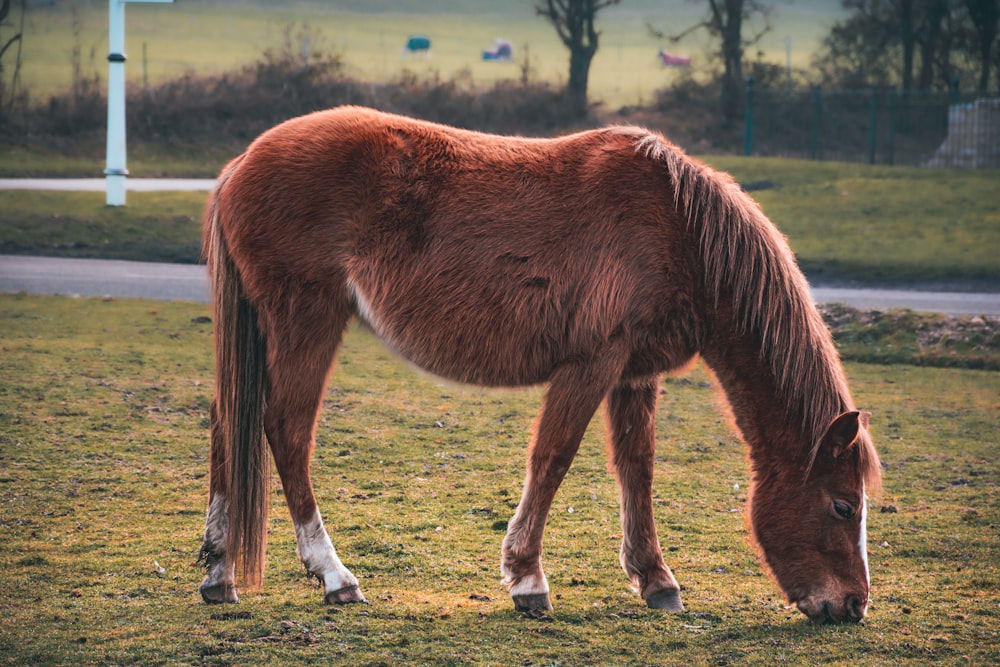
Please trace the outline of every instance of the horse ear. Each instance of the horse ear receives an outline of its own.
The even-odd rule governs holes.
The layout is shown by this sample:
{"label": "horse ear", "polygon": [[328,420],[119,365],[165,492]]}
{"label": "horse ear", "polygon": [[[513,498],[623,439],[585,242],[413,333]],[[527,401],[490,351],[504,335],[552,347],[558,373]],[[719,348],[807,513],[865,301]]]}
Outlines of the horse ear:
{"label": "horse ear", "polygon": [[857,411],[844,412],[832,422],[822,440],[822,447],[832,458],[836,458],[848,450],[855,441],[861,428],[867,428],[869,420],[870,413]]}

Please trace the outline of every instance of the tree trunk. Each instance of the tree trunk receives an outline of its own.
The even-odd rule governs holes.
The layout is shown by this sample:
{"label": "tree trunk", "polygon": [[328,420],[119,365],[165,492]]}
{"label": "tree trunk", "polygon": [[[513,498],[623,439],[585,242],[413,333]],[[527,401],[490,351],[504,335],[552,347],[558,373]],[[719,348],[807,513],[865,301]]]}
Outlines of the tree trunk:
{"label": "tree trunk", "polygon": [[997,38],[998,29],[1000,22],[1000,4],[995,0],[966,0],[966,5],[977,36],[980,61],[980,73],[978,87],[980,93],[985,93],[988,88],[994,43]]}
{"label": "tree trunk", "polygon": [[571,49],[569,79],[567,89],[567,93],[573,113],[578,117],[586,116],[588,106],[587,95],[590,64],[596,50],[596,46],[581,45]]}
{"label": "tree trunk", "polygon": [[924,20],[927,27],[923,34],[920,47],[921,63],[918,85],[918,90],[929,90],[933,87],[935,62],[940,49],[940,45],[944,22],[948,13],[948,8],[946,0],[933,0],[928,7]]}
{"label": "tree trunk", "polygon": [[913,0],[902,0],[901,4],[900,25],[900,39],[903,50],[902,81],[902,88],[904,95],[912,90],[915,43],[913,24]]}
{"label": "tree trunk", "polygon": [[734,122],[740,115],[743,86],[742,63],[742,36],[743,0],[725,0],[726,10],[723,25],[720,26],[722,35],[722,54],[724,66],[724,75],[722,95],[722,102],[724,119],[728,123]]}
{"label": "tree trunk", "polygon": [[546,0],[545,4],[535,4],[536,12],[550,21],[555,28],[561,40],[570,52],[570,70],[566,93],[571,111],[577,117],[585,116],[588,110],[587,93],[590,63],[598,47],[598,34],[594,27],[595,14],[601,9],[610,5],[616,4],[621,0]]}

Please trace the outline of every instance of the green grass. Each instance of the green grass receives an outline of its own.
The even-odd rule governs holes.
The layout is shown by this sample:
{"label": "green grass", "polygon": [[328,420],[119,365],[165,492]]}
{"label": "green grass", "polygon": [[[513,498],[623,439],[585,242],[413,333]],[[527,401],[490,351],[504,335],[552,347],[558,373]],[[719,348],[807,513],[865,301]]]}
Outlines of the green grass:
{"label": "green grass", "polygon": [[84,177],[103,177],[104,164],[101,156],[95,151],[88,155],[78,156],[70,156],[54,151],[37,152],[14,147],[5,147],[0,154],[0,177],[14,177],[19,178],[34,177],[57,178]]}
{"label": "green grass", "polygon": [[[1000,206],[994,192],[999,170],[934,170],[778,159],[713,156],[707,159],[717,167],[730,172],[742,183],[770,180],[776,187],[752,193],[769,216],[788,237],[803,269],[813,281],[849,281],[864,284],[913,283],[968,286],[995,291],[1000,283]],[[102,193],[0,191],[0,251],[10,253],[181,261],[195,261],[198,255],[198,223],[205,193],[130,193],[125,209],[107,208]],[[143,168],[146,172],[173,173],[170,165],[154,159]]]}
{"label": "green grass", "polygon": [[882,167],[843,163],[764,158],[712,157],[708,159],[714,166],[730,172],[742,183],[764,180],[774,182],[775,188],[752,193],[763,209],[789,239],[803,269],[813,281],[845,280],[863,283],[972,283],[987,290],[1000,286],[1000,203],[995,194],[995,184],[1000,178],[1000,170],[929,169],[913,167]]}
{"label": "green grass", "polygon": [[[385,81],[407,70],[422,74],[437,73],[446,78],[466,69],[478,83],[519,77],[518,65],[482,62],[480,54],[498,38],[511,40],[519,60],[527,44],[536,79],[564,83],[568,73],[568,53],[551,26],[534,14],[532,2],[424,3],[397,3],[360,9],[361,3],[327,3],[298,1],[277,6],[246,3],[235,5],[184,2],[171,5],[129,5],[126,12],[127,79],[135,85],[165,81],[192,72],[202,75],[218,73],[256,61],[263,50],[281,46],[285,26],[307,24],[319,35],[310,39],[310,47],[342,53],[349,72],[364,80]],[[669,2],[627,3],[599,14],[600,48],[591,67],[591,88],[594,100],[604,100],[611,108],[651,100],[656,91],[674,81],[678,71],[661,69],[655,56],[661,47],[693,57],[701,72],[708,68],[704,52],[709,41],[702,31],[673,46],[651,36],[644,25],[647,20],[663,32],[676,33],[697,22],[704,9],[680,0]],[[72,82],[71,51],[78,45],[83,73],[107,79],[107,4],[97,2],[79,11],[79,37],[74,37],[72,11],[64,4],[52,10],[30,9],[24,42],[22,82],[37,99],[68,90]],[[821,38],[843,13],[837,4],[818,0],[803,0],[778,8],[773,20],[775,28],[758,46],[770,62],[785,63],[785,36],[793,40],[793,65],[804,68]],[[433,38],[433,57],[403,60],[400,55],[408,34],[426,33]]]}
{"label": "green grass", "polygon": [[616,562],[619,534],[615,485],[605,470],[601,428],[594,423],[555,503],[546,538],[546,565],[557,607],[548,621],[517,615],[499,583],[497,551],[523,480],[524,449],[542,392],[487,391],[444,384],[410,370],[359,329],[350,329],[320,422],[314,472],[317,493],[338,551],[359,577],[372,605],[328,608],[296,559],[291,526],[276,489],[266,586],[236,607],[204,607],[196,591],[202,572],[195,565],[207,496],[207,414],[212,371],[208,309],[202,305],[0,295],[0,531],[0,611],[0,664],[529,664],[540,665],[848,663],[857,664],[996,663],[1000,596],[998,421],[1000,378],[995,372],[849,364],[846,369],[860,405],[874,412],[873,430],[887,466],[884,493],[874,502],[868,526],[874,596],[869,620],[861,627],[815,627],[783,604],[747,546],[742,517],[747,475],[742,447],[715,406],[716,393],[703,369],[665,382],[658,419],[656,516],[667,559],[683,585],[688,612],[675,616],[649,611],[628,588]]}
{"label": "green grass", "polygon": [[105,194],[101,192],[70,192],[9,190],[0,192],[0,252],[25,254],[34,253],[53,256],[94,257],[151,261],[196,262],[200,254],[200,214],[207,195],[203,192],[177,193],[173,192],[128,193],[127,207],[110,207],[105,204]]}

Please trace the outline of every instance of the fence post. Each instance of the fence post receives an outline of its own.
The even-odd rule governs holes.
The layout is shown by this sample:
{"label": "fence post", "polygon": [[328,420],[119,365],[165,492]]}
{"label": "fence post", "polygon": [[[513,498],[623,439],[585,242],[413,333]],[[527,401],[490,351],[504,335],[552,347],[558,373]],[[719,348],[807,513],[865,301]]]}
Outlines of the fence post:
{"label": "fence post", "polygon": [[752,75],[747,78],[747,83],[745,99],[745,124],[744,147],[744,156],[750,156],[752,151],[753,129],[753,103],[754,99],[753,80]]}
{"label": "fence post", "polygon": [[877,88],[873,86],[870,102],[869,137],[869,153],[868,158],[869,164],[875,164],[876,147],[877,139]]}
{"label": "fence post", "polygon": [[813,87],[813,111],[812,122],[810,130],[810,159],[816,160],[818,151],[818,140],[819,128],[822,111],[821,88],[818,84]]}
{"label": "fence post", "polygon": [[957,104],[960,98],[959,91],[959,80],[958,76],[954,76],[950,82],[949,90],[952,104]]}
{"label": "fence post", "polygon": [[888,134],[888,148],[887,165],[894,165],[894,139],[895,131],[896,109],[897,95],[895,86],[889,87],[888,108],[889,123]]}
{"label": "fence post", "polygon": [[[125,6],[126,2],[145,3],[171,3],[175,0],[108,0],[108,64],[107,132],[105,181],[106,185],[106,204],[110,206],[124,206],[126,202],[126,184],[128,172],[126,165],[126,140],[125,35]],[[145,43],[143,43],[144,55],[144,87],[145,85]]]}
{"label": "fence post", "polygon": [[126,165],[125,59],[125,0],[109,0],[108,75],[107,127],[106,142],[106,205],[111,206],[124,206],[126,202],[126,181],[128,173]]}

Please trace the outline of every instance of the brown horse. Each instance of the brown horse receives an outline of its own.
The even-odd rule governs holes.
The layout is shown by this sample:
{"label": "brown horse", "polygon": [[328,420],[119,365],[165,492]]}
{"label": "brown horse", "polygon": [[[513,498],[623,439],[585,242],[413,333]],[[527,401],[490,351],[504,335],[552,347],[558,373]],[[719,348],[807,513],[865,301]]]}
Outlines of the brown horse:
{"label": "brown horse", "polygon": [[682,611],[678,583],[663,560],[652,513],[654,420],[661,376],[700,355],[716,374],[749,449],[753,475],[748,523],[763,560],[788,599],[814,620],[861,620],[867,611],[869,588],[865,530],[866,496],[881,480],[865,414],[853,404],[835,349],[785,239],[732,179],[688,157],[657,133],[619,126],[550,139],[500,138],[358,108],[340,108],[293,119],[265,133],[224,169],[205,210],[204,241],[215,298],[217,384],[211,431],[211,492],[202,554],[208,569],[200,590],[206,602],[236,602],[236,573],[251,587],[262,581],[269,495],[267,442],[275,461],[296,532],[299,555],[307,570],[324,582],[326,602],[364,602],[357,579],[339,560],[317,509],[309,474],[315,424],[327,378],[347,323],[356,316],[397,353],[429,372],[460,382],[497,386],[549,385],[530,451],[523,494],[502,545],[501,569],[517,609],[550,609],[549,587],[540,562],[543,530],[555,494],[595,410],[604,401],[611,462],[618,479],[623,537],[619,560],[632,583],[650,607]]}

